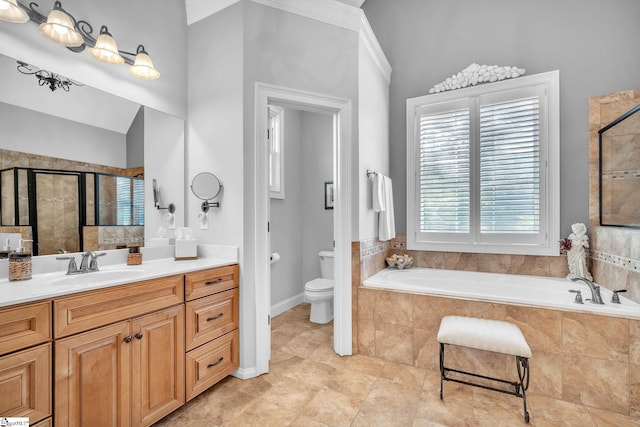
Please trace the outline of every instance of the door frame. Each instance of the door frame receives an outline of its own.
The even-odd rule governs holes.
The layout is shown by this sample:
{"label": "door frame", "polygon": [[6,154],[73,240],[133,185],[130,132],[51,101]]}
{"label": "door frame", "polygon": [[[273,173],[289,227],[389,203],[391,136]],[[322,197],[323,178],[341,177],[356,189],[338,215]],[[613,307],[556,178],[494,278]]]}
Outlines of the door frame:
{"label": "door frame", "polygon": [[269,372],[270,344],[270,276],[268,223],[269,219],[268,153],[267,149],[268,105],[272,102],[291,105],[302,110],[332,115],[333,119],[333,144],[334,218],[334,264],[334,351],[340,355],[352,355],[351,255],[352,217],[351,200],[352,102],[348,99],[257,82],[255,86],[255,136],[255,182],[254,225],[255,257],[254,274],[256,322],[256,375]]}

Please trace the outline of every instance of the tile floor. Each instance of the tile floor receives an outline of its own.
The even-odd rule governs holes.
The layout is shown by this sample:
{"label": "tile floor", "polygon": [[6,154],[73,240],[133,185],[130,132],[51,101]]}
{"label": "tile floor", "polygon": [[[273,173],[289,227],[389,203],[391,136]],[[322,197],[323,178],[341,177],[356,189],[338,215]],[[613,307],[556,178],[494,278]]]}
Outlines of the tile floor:
{"label": "tile floor", "polygon": [[[321,325],[309,323],[309,304],[302,304],[272,319],[272,356],[269,374],[243,381],[233,377],[227,378],[161,421],[155,426],[305,426],[394,426],[524,426],[521,399],[511,396],[453,383],[445,383],[444,400],[439,400],[439,373],[432,371],[361,355],[340,358],[333,351],[333,324]],[[530,426],[640,426],[639,420],[601,410],[530,394],[528,400],[531,416]]]}

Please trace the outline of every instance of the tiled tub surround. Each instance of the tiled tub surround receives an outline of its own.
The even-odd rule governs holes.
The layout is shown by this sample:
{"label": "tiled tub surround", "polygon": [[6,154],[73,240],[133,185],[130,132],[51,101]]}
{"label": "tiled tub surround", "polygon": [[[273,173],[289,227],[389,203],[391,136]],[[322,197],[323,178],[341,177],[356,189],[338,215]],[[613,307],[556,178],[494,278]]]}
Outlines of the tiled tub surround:
{"label": "tiled tub surround", "polygon": [[[565,256],[551,257],[508,255],[494,255],[406,251],[403,240],[399,239],[390,242],[366,241],[352,243],[353,276],[353,316],[354,352],[387,360],[438,371],[438,346],[436,337],[441,318],[446,315],[465,315],[513,322],[519,326],[532,349],[530,394],[551,397],[640,418],[640,320],[542,308],[367,288],[361,286],[362,281],[386,267],[384,258],[392,253],[408,252],[415,258],[417,267],[442,268],[456,270],[479,271],[559,277],[565,277],[568,272]],[[451,348],[447,353],[451,361],[463,369],[509,378],[515,378],[515,363],[512,357],[462,348]]]}
{"label": "tiled tub surround", "polygon": [[[635,301],[640,303],[640,230],[624,227],[599,226],[599,161],[598,130],[605,126],[618,117],[640,103],[640,90],[629,90],[607,95],[593,97],[589,98],[589,216],[590,222],[592,274],[598,283],[612,290],[627,289],[626,296]],[[633,197],[640,197],[635,190]]]}
{"label": "tiled tub surround", "polygon": [[144,226],[85,226],[83,229],[83,246],[85,250],[104,250],[115,249],[122,246],[144,246]]}

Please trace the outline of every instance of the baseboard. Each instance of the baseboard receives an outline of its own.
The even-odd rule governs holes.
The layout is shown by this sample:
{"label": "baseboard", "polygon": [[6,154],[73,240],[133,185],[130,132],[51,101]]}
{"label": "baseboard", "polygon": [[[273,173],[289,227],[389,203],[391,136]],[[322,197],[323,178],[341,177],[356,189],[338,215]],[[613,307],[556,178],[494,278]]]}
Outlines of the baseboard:
{"label": "baseboard", "polygon": [[271,310],[270,312],[272,318],[304,302],[304,293],[300,293],[271,306]]}
{"label": "baseboard", "polygon": [[256,367],[252,367],[250,368],[240,368],[235,371],[231,373],[231,375],[237,378],[244,380],[252,378],[257,377],[257,371]]}

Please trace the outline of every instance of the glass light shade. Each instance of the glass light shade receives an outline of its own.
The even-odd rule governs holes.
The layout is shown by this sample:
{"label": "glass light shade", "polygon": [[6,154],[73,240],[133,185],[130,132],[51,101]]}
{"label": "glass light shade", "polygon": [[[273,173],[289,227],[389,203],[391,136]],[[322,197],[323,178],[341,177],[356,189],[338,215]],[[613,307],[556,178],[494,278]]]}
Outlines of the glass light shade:
{"label": "glass light shade", "polygon": [[103,62],[113,64],[123,64],[125,61],[123,57],[119,54],[116,42],[108,31],[103,27],[94,47],[88,49],[89,54],[95,58]]}
{"label": "glass light shade", "polygon": [[27,13],[21,8],[17,4],[16,0],[0,0],[0,20],[13,23],[24,23],[28,21],[29,17]]}
{"label": "glass light shade", "polygon": [[160,72],[154,68],[153,63],[151,59],[147,53],[143,50],[138,49],[138,52],[135,59],[134,65],[130,66],[129,69],[130,73],[138,77],[151,80],[158,79],[160,76]]}
{"label": "glass light shade", "polygon": [[47,22],[40,25],[40,31],[48,38],[58,43],[68,47],[76,47],[80,46],[85,42],[82,36],[75,28],[75,22],[67,13],[60,9],[54,9],[48,14]]}

